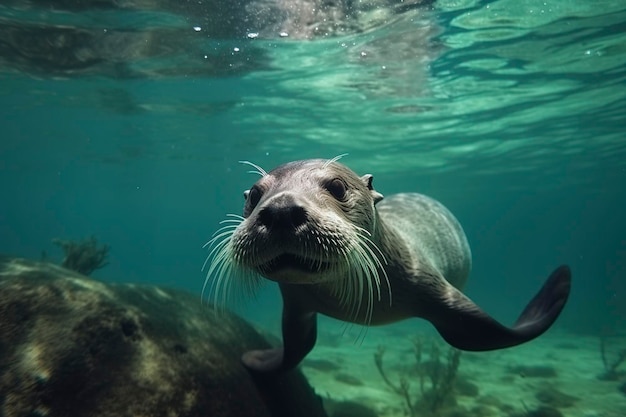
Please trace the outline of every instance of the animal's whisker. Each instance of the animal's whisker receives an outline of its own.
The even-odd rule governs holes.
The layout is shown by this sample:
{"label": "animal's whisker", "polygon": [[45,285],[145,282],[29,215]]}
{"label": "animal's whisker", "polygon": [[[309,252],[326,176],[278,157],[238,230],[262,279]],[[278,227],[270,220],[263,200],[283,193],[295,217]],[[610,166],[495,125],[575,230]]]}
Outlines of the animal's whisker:
{"label": "animal's whisker", "polygon": [[[391,305],[392,301],[392,291],[389,278],[383,264],[387,264],[386,258],[382,252],[374,242],[367,236],[360,234],[360,238],[364,245],[370,255],[369,259],[373,261],[375,265],[374,272],[378,294],[378,300],[381,301],[381,281],[380,276],[377,271],[381,271],[388,289],[389,304]],[[383,258],[381,263],[381,261],[378,255]],[[362,231],[365,231],[365,229],[358,228]]]}
{"label": "animal's whisker", "polygon": [[[387,261],[379,248],[370,238],[371,234],[367,230],[357,227],[352,239],[348,239],[353,243],[349,249],[344,245],[336,245],[337,255],[339,255],[343,265],[341,269],[342,273],[338,272],[332,276],[340,276],[348,271],[346,276],[330,285],[331,293],[338,299],[339,305],[347,311],[351,322],[363,322],[367,327],[371,322],[373,315],[375,301],[381,299],[381,281],[380,274],[382,274],[389,290],[389,297],[391,297],[391,291],[388,278],[382,264]],[[361,339],[364,335],[362,330],[357,339]]]}
{"label": "animal's whisker", "polygon": [[264,177],[268,175],[266,171],[264,169],[257,165],[249,161],[241,160],[243,161],[238,161],[239,163],[251,166],[257,170],[255,171],[249,171],[249,173],[255,173],[261,176],[262,177]]}
{"label": "animal's whisker", "polygon": [[233,301],[238,302],[256,293],[261,281],[256,272],[242,266],[237,254],[233,250],[231,242],[233,234],[244,220],[241,216],[229,214],[231,218],[223,220],[220,224],[228,223],[216,231],[211,239],[203,247],[209,246],[210,251],[203,265],[202,271],[209,265],[206,277],[201,292],[203,301],[208,289],[208,295],[206,299],[212,302],[218,310],[222,310]]}
{"label": "animal's whisker", "polygon": [[325,169],[331,164],[334,162],[335,162],[348,155],[348,153],[344,153],[339,155],[338,155],[326,161],[323,165],[323,169]]}

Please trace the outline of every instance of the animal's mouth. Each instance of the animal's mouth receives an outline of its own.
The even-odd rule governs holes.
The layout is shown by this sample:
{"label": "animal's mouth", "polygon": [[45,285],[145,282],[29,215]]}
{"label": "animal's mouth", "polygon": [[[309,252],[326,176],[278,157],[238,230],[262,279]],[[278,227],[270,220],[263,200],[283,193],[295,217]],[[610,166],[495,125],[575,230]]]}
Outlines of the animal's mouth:
{"label": "animal's mouth", "polygon": [[331,265],[330,263],[319,260],[307,258],[293,254],[286,253],[280,255],[265,263],[259,266],[259,271],[264,275],[269,275],[289,269],[314,274],[323,272],[329,269]]}

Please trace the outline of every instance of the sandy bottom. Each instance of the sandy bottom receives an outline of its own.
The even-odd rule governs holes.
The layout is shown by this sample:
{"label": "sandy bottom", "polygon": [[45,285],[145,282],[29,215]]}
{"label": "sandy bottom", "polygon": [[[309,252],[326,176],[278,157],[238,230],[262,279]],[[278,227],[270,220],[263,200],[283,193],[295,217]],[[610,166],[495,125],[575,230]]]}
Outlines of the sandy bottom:
{"label": "sandy bottom", "polygon": [[[521,346],[492,352],[474,353],[462,352],[453,399],[439,414],[443,416],[554,416],[579,417],[626,417],[626,396],[620,389],[626,382],[626,375],[622,373],[613,382],[597,379],[605,370],[600,353],[598,338],[568,334],[552,331],[536,340]],[[416,329],[415,321],[409,326],[405,324],[368,329],[364,336],[359,326],[346,329],[333,322],[320,322],[320,332],[316,347],[303,363],[302,368],[317,392],[329,402],[350,401],[369,407],[381,417],[397,417],[409,415],[405,400],[383,381],[375,364],[374,356],[380,345],[386,347],[383,359],[384,369],[390,381],[398,385],[402,377],[408,381],[412,402],[416,402],[422,395],[420,387],[420,368],[417,364],[413,340],[418,337],[423,342],[422,369],[429,359],[432,343],[437,343],[442,353],[441,358],[444,362],[449,347],[427,326]],[[626,349],[626,339],[610,339],[607,345],[607,357],[610,362],[615,359],[620,349]],[[429,378],[425,376],[425,389],[429,386]],[[431,415],[433,413],[421,412],[414,415]],[[626,363],[617,368],[626,370]],[[537,413],[536,409],[542,409],[544,413]],[[462,381],[465,388],[459,387]]]}

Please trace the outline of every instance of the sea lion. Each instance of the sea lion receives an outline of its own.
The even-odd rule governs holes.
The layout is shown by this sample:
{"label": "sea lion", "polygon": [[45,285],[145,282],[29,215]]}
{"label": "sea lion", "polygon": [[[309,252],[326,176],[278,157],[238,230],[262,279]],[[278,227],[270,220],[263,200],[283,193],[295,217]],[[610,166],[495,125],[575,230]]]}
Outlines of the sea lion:
{"label": "sea lion", "polygon": [[282,332],[283,348],[249,351],[243,355],[242,361],[250,370],[260,372],[280,372],[295,367],[312,349],[316,340],[316,315],[320,313],[344,321],[366,325],[384,324],[418,316],[429,321],[449,344],[461,350],[484,351],[514,346],[532,340],[546,331],[558,317],[568,299],[571,283],[571,274],[568,265],[556,269],[510,328],[498,323],[461,292],[471,269],[471,256],[467,239],[459,222],[441,203],[418,193],[397,194],[385,199],[372,186],[372,175],[358,176],[335,158],[330,160],[305,160],[287,163],[267,172],[253,164],[261,178],[246,192],[243,216],[226,220],[231,223],[219,231],[210,243],[213,247],[208,259],[212,260],[204,287],[210,282],[215,301],[225,301],[234,279],[248,288],[256,287],[262,277],[278,282],[283,300]]}

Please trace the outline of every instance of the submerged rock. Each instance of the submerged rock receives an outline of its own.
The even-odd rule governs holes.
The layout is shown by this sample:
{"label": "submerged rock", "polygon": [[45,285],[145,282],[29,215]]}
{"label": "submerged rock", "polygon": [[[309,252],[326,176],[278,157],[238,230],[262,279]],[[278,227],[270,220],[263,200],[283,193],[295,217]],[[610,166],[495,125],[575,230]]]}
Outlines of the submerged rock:
{"label": "submerged rock", "polygon": [[378,417],[378,415],[375,411],[363,404],[352,401],[335,401],[329,400],[328,403],[329,412],[332,417]]}
{"label": "submerged rock", "polygon": [[535,393],[535,397],[542,403],[547,406],[558,408],[565,408],[573,406],[579,398],[570,395],[562,392],[556,388],[552,386],[544,386]]}
{"label": "submerged rock", "polygon": [[9,258],[0,258],[0,416],[62,416],[66,417],[145,416],[231,416],[235,417],[300,416],[325,416],[321,402],[298,370],[281,376],[253,380],[240,362],[240,355],[248,349],[268,347],[267,342],[242,319],[227,313],[216,315],[210,307],[201,304],[199,298],[179,291],[149,286],[105,284],[52,264]]}
{"label": "submerged rock", "polygon": [[563,417],[563,414],[557,409],[552,407],[546,406],[541,406],[537,408],[526,412],[525,417]]}
{"label": "submerged rock", "polygon": [[518,365],[520,366],[515,366],[508,369],[508,373],[517,374],[522,377],[535,378],[553,378],[558,376],[557,371],[554,367],[547,365]]}

